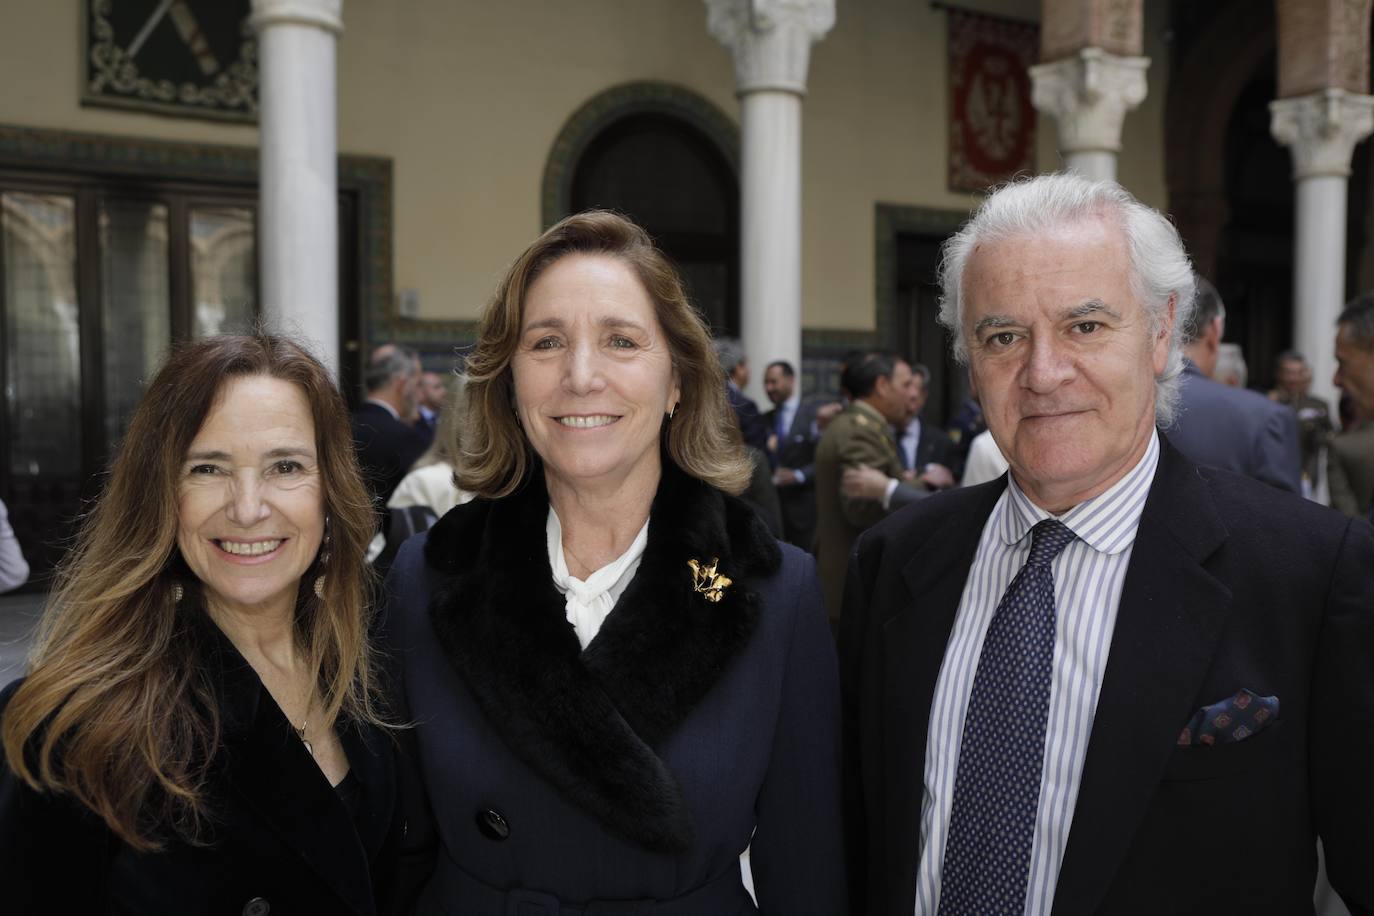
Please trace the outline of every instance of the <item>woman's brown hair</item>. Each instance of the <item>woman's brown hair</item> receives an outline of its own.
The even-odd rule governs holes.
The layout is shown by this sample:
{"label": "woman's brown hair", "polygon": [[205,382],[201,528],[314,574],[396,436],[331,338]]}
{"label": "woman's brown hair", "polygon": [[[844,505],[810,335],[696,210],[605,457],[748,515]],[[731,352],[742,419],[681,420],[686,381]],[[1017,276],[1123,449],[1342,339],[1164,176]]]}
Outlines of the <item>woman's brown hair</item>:
{"label": "woman's brown hair", "polygon": [[677,273],[641,227],[613,212],[593,210],[569,216],[546,231],[508,268],[481,320],[477,344],[466,361],[468,410],[455,462],[457,485],[482,497],[495,498],[510,494],[519,486],[530,469],[534,454],[514,415],[511,361],[519,343],[526,295],[535,281],[552,263],[568,255],[587,254],[615,257],[630,266],[648,293],[665,336],[680,385],[681,400],[666,427],[665,446],[670,459],[685,472],[730,493],[740,493],[748,485],[752,467],[731,427],[733,421],[725,395],[725,385],[704,321],[688,301]]}
{"label": "woman's brown hair", "polygon": [[[330,545],[308,569],[298,590],[295,638],[317,679],[330,724],[340,717],[380,724],[368,639],[371,574],[363,559],[376,521],[353,451],[347,408],[324,367],[301,347],[281,337],[258,334],[212,338],[177,346],[149,384],[114,458],[103,495],[83,522],[74,547],[58,571],[26,677],[5,710],[2,741],[10,768],[33,789],[69,794],[95,813],[125,842],[139,850],[158,849],[170,835],[200,843],[213,816],[204,788],[221,740],[217,683],[207,670],[195,615],[204,615],[199,586],[177,551],[178,485],[187,450],[229,378],[263,375],[299,386],[312,411]],[[313,584],[323,574],[323,597],[315,596]]]}

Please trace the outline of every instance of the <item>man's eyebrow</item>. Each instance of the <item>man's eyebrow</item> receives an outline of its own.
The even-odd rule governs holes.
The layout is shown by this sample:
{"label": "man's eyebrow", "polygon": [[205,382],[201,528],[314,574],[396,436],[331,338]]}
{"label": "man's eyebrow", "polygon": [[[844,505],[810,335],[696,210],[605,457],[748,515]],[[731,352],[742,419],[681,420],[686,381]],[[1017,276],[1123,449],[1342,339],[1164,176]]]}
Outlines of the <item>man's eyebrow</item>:
{"label": "man's eyebrow", "polygon": [[1004,315],[990,315],[979,320],[973,328],[975,336],[990,328],[1001,328],[1017,326],[1018,322],[1010,316]]}
{"label": "man's eyebrow", "polygon": [[1063,313],[1063,317],[1070,320],[1083,318],[1100,314],[1116,321],[1122,320],[1122,316],[1101,299],[1094,298],[1088,300],[1077,306],[1068,309]]}

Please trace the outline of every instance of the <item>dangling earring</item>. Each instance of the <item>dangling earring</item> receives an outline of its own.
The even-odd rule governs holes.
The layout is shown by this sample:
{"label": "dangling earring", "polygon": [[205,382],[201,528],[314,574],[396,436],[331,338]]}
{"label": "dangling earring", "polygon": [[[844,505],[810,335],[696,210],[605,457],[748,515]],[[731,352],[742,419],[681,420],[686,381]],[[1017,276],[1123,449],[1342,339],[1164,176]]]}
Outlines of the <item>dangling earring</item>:
{"label": "dangling earring", "polygon": [[174,581],[171,587],[171,592],[174,604],[179,604],[182,600],[184,596],[184,588],[180,582]]}
{"label": "dangling earring", "polygon": [[668,413],[667,416],[670,421],[674,418],[677,409],[679,405],[675,403]]}

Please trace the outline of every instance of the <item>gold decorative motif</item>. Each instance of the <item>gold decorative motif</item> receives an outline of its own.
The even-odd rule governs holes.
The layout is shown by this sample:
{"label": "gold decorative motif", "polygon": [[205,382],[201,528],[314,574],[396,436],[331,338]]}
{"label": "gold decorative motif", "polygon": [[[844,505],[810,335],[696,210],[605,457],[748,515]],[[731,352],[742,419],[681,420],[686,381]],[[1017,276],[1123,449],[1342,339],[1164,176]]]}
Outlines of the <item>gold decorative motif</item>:
{"label": "gold decorative motif", "polygon": [[718,558],[713,558],[709,566],[701,564],[697,559],[689,559],[688,564],[692,570],[694,578],[694,591],[702,595],[709,601],[713,603],[719,602],[724,595],[724,590],[732,584],[732,579],[717,573]]}

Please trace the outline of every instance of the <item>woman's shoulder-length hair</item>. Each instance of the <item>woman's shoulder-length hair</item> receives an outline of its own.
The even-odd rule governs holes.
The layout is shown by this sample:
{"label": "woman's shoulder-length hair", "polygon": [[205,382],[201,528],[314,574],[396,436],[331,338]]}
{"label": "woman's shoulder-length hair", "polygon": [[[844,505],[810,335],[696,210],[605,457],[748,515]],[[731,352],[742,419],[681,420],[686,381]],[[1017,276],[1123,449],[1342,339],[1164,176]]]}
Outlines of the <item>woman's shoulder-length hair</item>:
{"label": "woman's shoulder-length hair", "polygon": [[468,410],[455,463],[458,485],[483,497],[497,498],[515,491],[533,466],[534,453],[516,418],[511,363],[519,343],[526,297],[535,280],[556,260],[574,254],[603,255],[619,259],[631,267],[651,299],[680,384],[681,400],[665,429],[664,445],[669,458],[684,472],[729,493],[738,494],[747,486],[752,470],[726,399],[724,380],[703,318],[687,299],[677,272],[642,228],[620,214],[593,209],[567,217],[544,232],[509,268],[481,319],[477,343],[466,361]]}
{"label": "woman's shoulder-length hair", "polygon": [[[208,338],[176,346],[147,386],[113,459],[103,493],[83,522],[73,547],[58,570],[25,679],[6,708],[3,725],[4,752],[13,771],[32,788],[70,794],[103,819],[114,833],[138,850],[156,848],[171,834],[195,843],[204,830],[208,808],[202,789],[220,742],[217,684],[204,665],[204,647],[184,615],[204,613],[201,591],[177,548],[179,482],[188,448],[230,378],[267,375],[297,385],[307,400],[313,418],[329,544],[306,572],[297,595],[296,640],[315,673],[330,722],[340,715],[380,724],[368,639],[371,574],[363,559],[376,520],[354,456],[347,407],[326,369],[302,347],[284,337],[260,334]],[[324,575],[322,595],[315,595],[314,580]]]}

